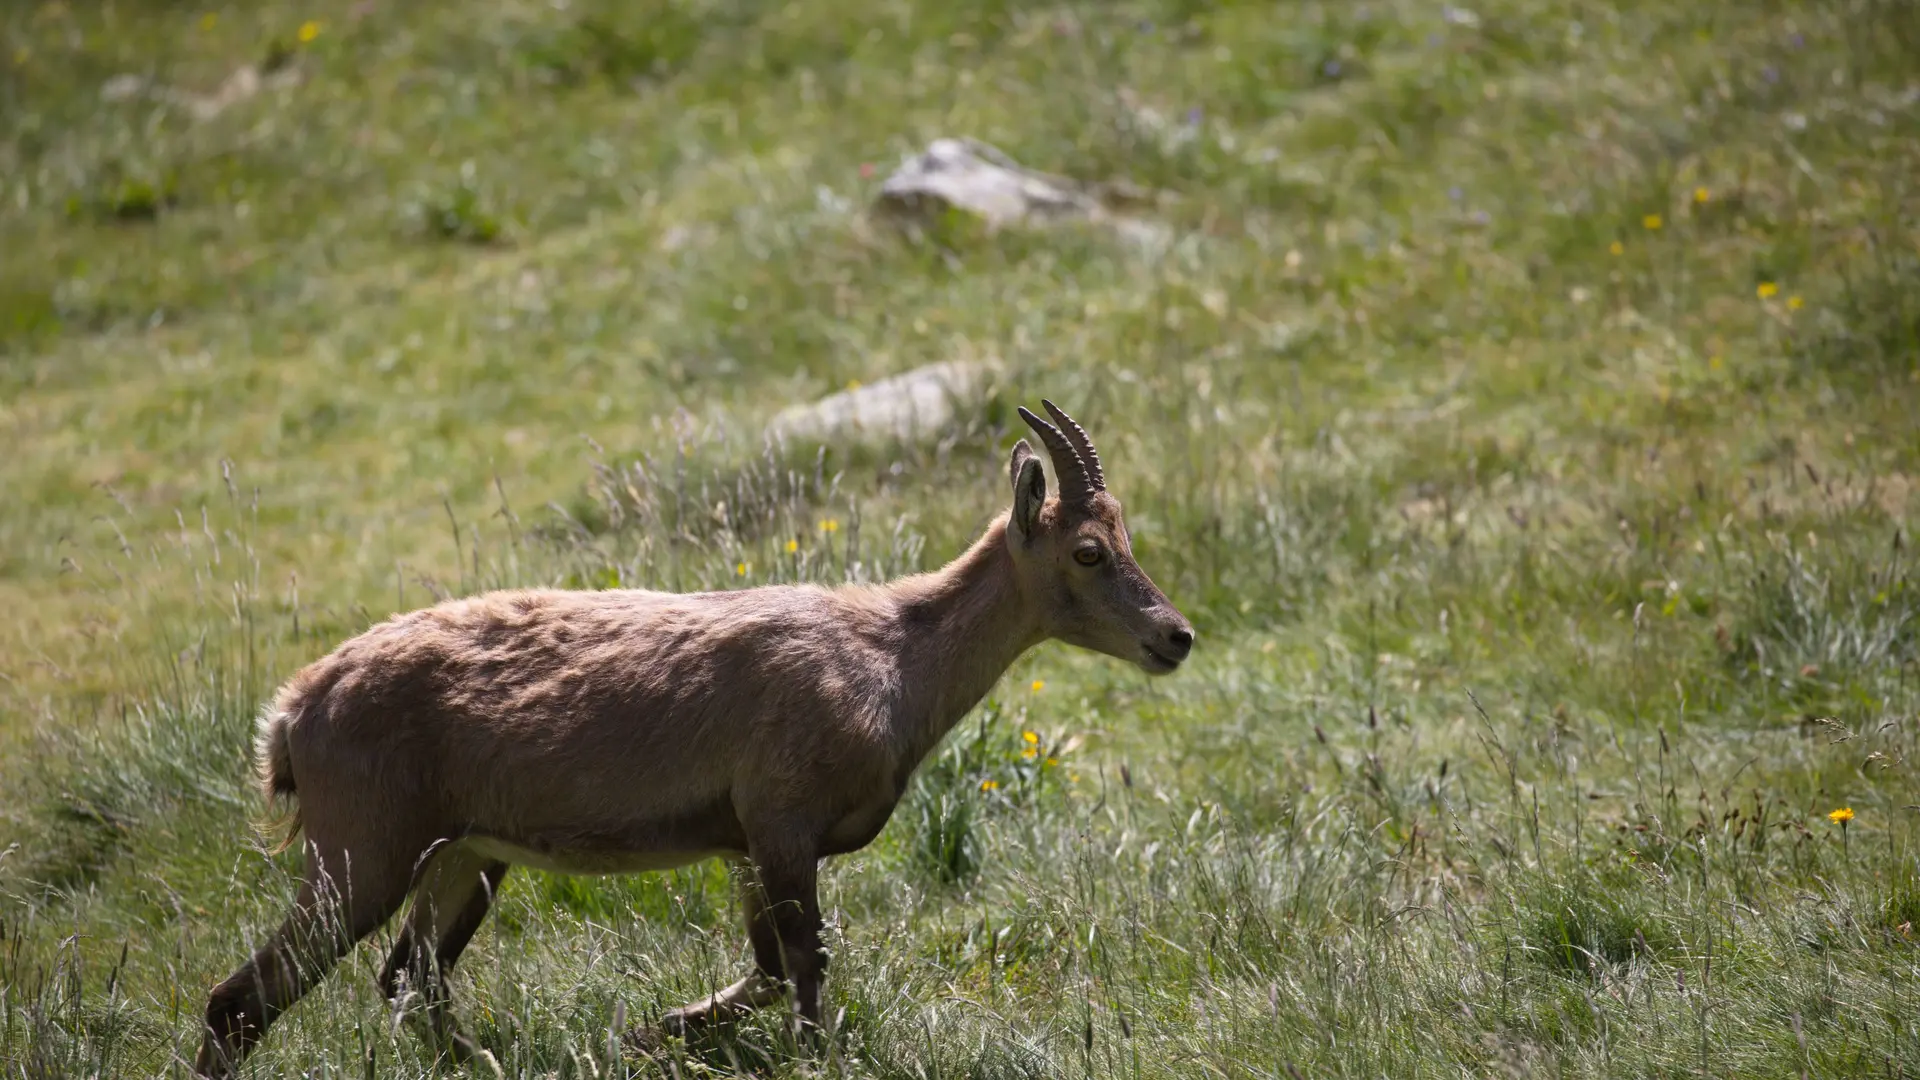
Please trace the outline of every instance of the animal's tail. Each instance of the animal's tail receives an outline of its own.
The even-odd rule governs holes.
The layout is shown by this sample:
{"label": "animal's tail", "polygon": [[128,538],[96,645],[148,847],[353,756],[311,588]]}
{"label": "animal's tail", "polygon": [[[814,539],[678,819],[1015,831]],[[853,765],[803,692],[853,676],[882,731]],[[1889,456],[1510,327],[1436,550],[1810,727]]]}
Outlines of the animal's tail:
{"label": "animal's tail", "polygon": [[269,814],[263,825],[276,854],[291,848],[301,829],[288,737],[289,726],[296,721],[300,704],[296,695],[283,691],[258,719],[254,751],[256,772]]}

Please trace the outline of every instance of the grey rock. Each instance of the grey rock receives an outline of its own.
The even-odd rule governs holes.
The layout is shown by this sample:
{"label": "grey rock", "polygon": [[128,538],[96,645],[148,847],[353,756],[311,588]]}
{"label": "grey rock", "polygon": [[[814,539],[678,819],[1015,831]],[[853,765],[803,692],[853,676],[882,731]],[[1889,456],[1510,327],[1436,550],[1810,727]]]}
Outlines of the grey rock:
{"label": "grey rock", "polygon": [[924,152],[906,159],[883,184],[876,203],[879,211],[911,224],[950,208],[972,214],[994,228],[1085,222],[1111,228],[1126,240],[1145,248],[1163,247],[1168,239],[1167,229],[1159,223],[1113,211],[1107,201],[1143,202],[1143,194],[1126,187],[1092,188],[1069,179],[1024,168],[994,146],[969,138],[943,138],[933,141]]}
{"label": "grey rock", "polygon": [[802,438],[913,439],[933,434],[952,422],[961,406],[984,398],[999,367],[993,360],[958,360],[937,363],[829,395],[809,404],[793,406],[779,413],[769,425],[769,435],[782,439]]}

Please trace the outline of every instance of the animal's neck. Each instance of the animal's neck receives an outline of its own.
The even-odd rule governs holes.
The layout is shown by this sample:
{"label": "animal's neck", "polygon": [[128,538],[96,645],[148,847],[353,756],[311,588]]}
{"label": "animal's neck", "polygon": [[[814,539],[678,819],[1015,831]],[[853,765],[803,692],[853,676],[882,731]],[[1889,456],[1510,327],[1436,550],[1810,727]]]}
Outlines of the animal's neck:
{"label": "animal's neck", "polygon": [[903,707],[894,719],[902,742],[911,759],[902,763],[909,770],[981,699],[1019,656],[1045,637],[1038,617],[1019,589],[1006,534],[1006,517],[1001,517],[965,553],[938,571],[904,579],[890,587],[897,604],[904,663]]}

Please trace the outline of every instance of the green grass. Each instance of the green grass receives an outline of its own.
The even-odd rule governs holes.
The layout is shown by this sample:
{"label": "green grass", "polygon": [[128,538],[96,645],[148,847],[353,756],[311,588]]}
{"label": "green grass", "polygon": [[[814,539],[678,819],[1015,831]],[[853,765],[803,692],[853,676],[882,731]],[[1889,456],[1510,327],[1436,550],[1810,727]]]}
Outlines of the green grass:
{"label": "green grass", "polygon": [[[157,3],[10,5],[0,22],[0,575],[0,1059],[8,1076],[173,1074],[209,989],[277,919],[297,867],[258,843],[244,757],[256,707],[297,666],[388,611],[503,583],[684,588],[887,575],[944,561],[1003,503],[1013,404],[1061,401],[1097,438],[1145,566],[1200,629],[1195,661],[1166,681],[1054,645],[1032,653],[924,769],[881,840],[828,871],[837,1035],[825,1052],[798,1056],[770,1017],[636,1075],[1079,1076],[1920,1075],[1920,591],[1913,545],[1920,457],[1920,16],[1894,0],[1694,5],[1507,0],[1460,11],[1424,4],[618,2],[182,7]],[[607,1026],[696,997],[746,964],[724,873],[707,867],[623,880],[516,875],[456,979],[456,1003],[510,1076],[607,1076]],[[1037,169],[1150,186],[1173,241],[1154,251],[1096,229],[905,238],[858,212],[898,156],[948,133],[980,136]],[[783,405],[936,360],[992,356],[1005,372],[979,407],[919,444],[763,448],[761,426]],[[274,1029],[255,1074],[429,1076],[435,1066],[374,991],[377,939]],[[245,64],[263,69],[260,92],[194,115]]]}

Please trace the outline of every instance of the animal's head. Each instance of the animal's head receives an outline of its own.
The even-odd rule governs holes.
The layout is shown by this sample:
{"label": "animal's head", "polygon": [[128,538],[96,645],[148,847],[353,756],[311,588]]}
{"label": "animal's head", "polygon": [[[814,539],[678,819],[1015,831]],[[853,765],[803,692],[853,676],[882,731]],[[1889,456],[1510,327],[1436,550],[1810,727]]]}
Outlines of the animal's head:
{"label": "animal's head", "polygon": [[1021,407],[1020,415],[1039,437],[1052,462],[1061,491],[1051,499],[1040,460],[1024,438],[1015,445],[1009,465],[1015,498],[1006,533],[1023,588],[1041,610],[1049,636],[1135,663],[1151,674],[1171,673],[1188,655],[1195,639],[1191,625],[1152,582],[1134,558],[1120,502],[1107,490],[1097,453],[1083,428],[1050,402],[1043,402],[1053,424]]}

